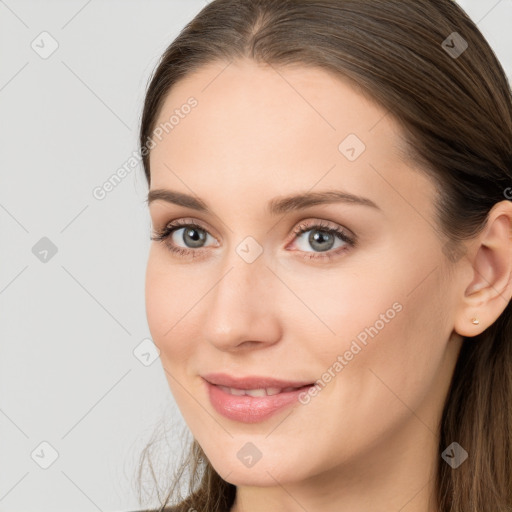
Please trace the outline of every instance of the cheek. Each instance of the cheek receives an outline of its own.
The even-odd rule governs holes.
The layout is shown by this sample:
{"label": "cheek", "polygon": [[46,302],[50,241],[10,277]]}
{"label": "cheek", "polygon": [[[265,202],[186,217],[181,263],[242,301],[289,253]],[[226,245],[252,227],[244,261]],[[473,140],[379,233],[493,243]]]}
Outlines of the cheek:
{"label": "cheek", "polygon": [[[356,299],[352,306],[354,314],[351,335],[345,342],[349,350],[351,341],[360,346],[360,350],[343,372],[346,379],[353,380],[353,385],[360,389],[361,393],[368,401],[368,407],[395,403],[397,395],[414,410],[429,391],[437,386],[436,379],[445,354],[447,338],[447,305],[439,298],[442,285],[437,276],[431,276],[431,281],[426,281],[412,293],[403,293],[403,286],[408,280],[406,276],[402,276],[401,286],[376,294],[375,301],[372,305]],[[415,282],[413,278],[408,282]]]}
{"label": "cheek", "polygon": [[[341,353],[349,349],[352,340],[358,340],[363,347],[364,342],[374,337],[382,338],[394,323],[400,322],[400,317],[403,313],[403,277],[394,278],[388,274],[363,272],[348,267],[336,272],[331,271],[322,275],[298,275],[291,287],[315,315],[317,320],[293,296],[294,301],[290,301],[290,312],[289,325],[300,325],[299,332],[303,332],[312,324],[316,332],[316,338],[322,337],[321,347],[330,349],[325,351],[326,356]],[[316,344],[317,354],[320,347]]]}
{"label": "cheek", "polygon": [[163,364],[171,354],[174,356],[182,350],[180,340],[186,339],[186,334],[183,330],[186,323],[185,306],[190,302],[183,297],[184,289],[177,280],[177,273],[161,254],[161,249],[152,247],[148,259],[145,280],[145,301],[147,322],[154,342],[161,352],[161,357]]}
{"label": "cheek", "polygon": [[178,268],[174,266],[157,250],[152,249],[147,263],[145,291],[146,313],[148,324],[153,341],[160,351],[160,361],[172,395],[182,413],[193,432],[200,432],[202,423],[207,419],[203,417],[204,411],[190,396],[201,391],[191,388],[190,376],[186,374],[190,370],[189,364],[198,350],[194,340],[194,326],[191,322],[193,310],[187,315],[188,310],[197,302],[197,297],[183,297],[189,287],[184,287]]}
{"label": "cheek", "polygon": [[388,384],[391,389],[409,396],[414,401],[431,386],[442,363],[450,330],[449,320],[450,308],[442,290],[448,286],[440,271],[432,272],[434,254],[428,264],[411,265],[409,260],[400,265],[394,264],[384,265],[382,259],[364,272],[346,271],[339,279],[331,279],[329,283],[316,279],[314,291],[309,294],[307,302],[314,305],[323,320],[335,333],[332,337],[327,333],[323,339],[321,352],[316,349],[316,358],[325,371],[345,376],[334,385],[342,394],[355,387],[366,390],[366,394],[375,407],[379,393],[391,394],[384,384]]}
{"label": "cheek", "polygon": [[[168,283],[168,278],[166,274],[160,271],[159,266],[151,253],[147,264],[145,282],[145,296],[146,314],[148,325],[154,341],[159,348],[165,333],[171,324],[165,321],[166,317],[165,310],[169,308],[165,304],[170,300],[173,294],[172,288],[167,288]],[[169,293],[165,293],[166,288]]]}

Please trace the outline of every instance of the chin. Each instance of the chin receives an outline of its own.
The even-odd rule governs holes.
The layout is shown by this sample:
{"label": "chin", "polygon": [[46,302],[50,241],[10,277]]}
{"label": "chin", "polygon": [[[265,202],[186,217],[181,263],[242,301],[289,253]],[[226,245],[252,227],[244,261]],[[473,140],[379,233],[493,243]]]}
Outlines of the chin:
{"label": "chin", "polygon": [[232,463],[228,463],[225,453],[219,455],[220,459],[213,464],[214,469],[223,479],[232,484],[238,486],[272,487],[276,486],[278,482],[283,484],[307,478],[307,474],[302,474],[297,471],[298,467],[304,467],[296,461],[290,461],[284,460],[282,455],[277,453],[272,457],[262,454],[261,458],[251,466],[245,467],[244,463],[239,459],[236,452],[242,451],[237,447]]}

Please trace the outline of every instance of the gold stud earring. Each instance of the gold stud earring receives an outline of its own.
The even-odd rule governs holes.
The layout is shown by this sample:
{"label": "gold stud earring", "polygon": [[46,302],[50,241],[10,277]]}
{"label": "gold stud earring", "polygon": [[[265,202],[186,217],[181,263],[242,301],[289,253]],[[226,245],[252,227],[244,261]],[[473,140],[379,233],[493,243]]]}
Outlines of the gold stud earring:
{"label": "gold stud earring", "polygon": [[472,318],[472,320],[471,320],[474,325],[479,325],[480,322],[479,322],[478,318],[474,317],[476,318]]}

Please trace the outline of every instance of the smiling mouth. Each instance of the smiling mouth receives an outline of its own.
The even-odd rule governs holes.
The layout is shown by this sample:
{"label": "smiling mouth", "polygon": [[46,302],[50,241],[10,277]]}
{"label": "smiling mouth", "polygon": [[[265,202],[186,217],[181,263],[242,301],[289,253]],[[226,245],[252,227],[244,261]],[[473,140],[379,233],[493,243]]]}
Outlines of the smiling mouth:
{"label": "smiling mouth", "polygon": [[303,385],[299,387],[269,387],[249,389],[234,388],[227,386],[212,384],[211,382],[205,381],[207,392],[211,405],[218,413],[231,420],[243,423],[254,423],[266,420],[286,408],[300,403],[300,395],[307,392],[314,384]]}

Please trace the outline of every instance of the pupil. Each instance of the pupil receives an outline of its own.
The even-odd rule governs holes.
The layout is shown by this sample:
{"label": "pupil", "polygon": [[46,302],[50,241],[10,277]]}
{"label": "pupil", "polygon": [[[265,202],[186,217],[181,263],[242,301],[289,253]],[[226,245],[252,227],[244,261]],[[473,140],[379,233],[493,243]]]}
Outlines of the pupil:
{"label": "pupil", "polygon": [[193,247],[199,247],[206,237],[205,236],[204,231],[193,228],[189,228],[184,231],[184,239],[185,243],[188,243],[185,239],[185,237],[189,237],[191,239],[191,243],[186,245],[190,245]]}
{"label": "pupil", "polygon": [[[320,243],[320,246],[321,247],[317,247],[318,250],[323,251],[329,250],[332,246],[334,241],[332,234],[326,232],[318,231],[313,231],[309,238],[309,241],[313,248],[316,244]],[[327,247],[321,245],[323,241],[324,242],[331,240],[331,244]]]}

